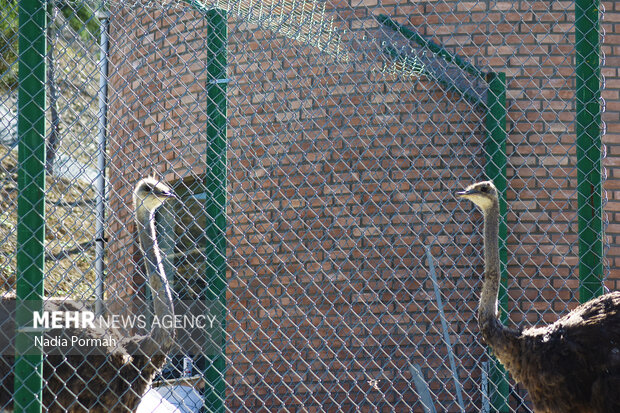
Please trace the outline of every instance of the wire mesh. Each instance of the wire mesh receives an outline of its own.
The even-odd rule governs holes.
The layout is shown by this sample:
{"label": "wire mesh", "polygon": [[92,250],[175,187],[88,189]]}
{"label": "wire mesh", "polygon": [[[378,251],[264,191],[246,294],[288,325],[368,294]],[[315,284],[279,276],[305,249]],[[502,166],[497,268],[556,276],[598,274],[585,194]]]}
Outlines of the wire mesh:
{"label": "wire mesh", "polygon": [[[480,340],[476,311],[482,275],[482,217],[472,205],[456,201],[454,191],[486,177],[488,71],[507,73],[507,279],[509,324],[521,327],[551,322],[577,305],[579,289],[575,125],[574,2],[356,1],[293,0],[279,1],[71,1],[48,3],[47,63],[46,296],[104,301],[109,314],[142,314],[154,298],[149,288],[147,266],[139,245],[132,196],[136,182],[149,175],[173,188],[178,197],[155,215],[163,266],[176,303],[199,300],[213,294],[219,245],[225,242],[226,280],[224,392],[218,393],[209,378],[218,356],[204,349],[170,351],[167,364],[155,378],[154,388],[144,398],[162,409],[170,401],[191,410],[214,402],[204,394],[217,394],[226,411],[298,410],[319,411],[430,411],[485,411],[489,411],[496,384],[488,375],[489,356]],[[16,1],[0,0],[0,205],[0,271],[5,297],[15,288],[17,205],[17,11]],[[209,134],[211,98],[209,85],[227,89],[226,121],[226,177],[215,175],[211,154],[217,144]],[[228,64],[225,78],[212,78],[208,14],[214,7],[226,11]],[[527,393],[512,381],[507,411],[531,411]],[[616,247],[606,243],[605,286],[617,289]],[[69,388],[66,408],[90,408],[81,389]],[[113,385],[94,380],[83,387],[101,399]],[[225,186],[225,209],[214,214],[214,193]],[[115,410],[133,404],[116,390]],[[109,51],[101,53],[101,34],[109,35]],[[611,224],[616,203],[604,203]],[[107,76],[100,78],[100,64],[107,57]],[[44,374],[44,397],[54,380]],[[217,231],[225,218],[225,235]],[[104,216],[96,207],[105,204]]]}

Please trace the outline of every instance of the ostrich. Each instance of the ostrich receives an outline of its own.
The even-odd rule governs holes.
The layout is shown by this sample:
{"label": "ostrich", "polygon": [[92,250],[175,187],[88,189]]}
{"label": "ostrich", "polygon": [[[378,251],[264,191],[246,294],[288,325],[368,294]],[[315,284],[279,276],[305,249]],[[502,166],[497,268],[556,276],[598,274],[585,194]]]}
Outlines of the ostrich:
{"label": "ostrich", "polygon": [[[163,365],[174,340],[174,330],[154,324],[149,334],[141,336],[125,337],[118,331],[109,329],[67,329],[62,333],[87,338],[113,337],[117,340],[117,346],[106,346],[89,349],[88,355],[49,355],[45,356],[43,372],[44,377],[43,406],[49,412],[130,412],[135,410],[144,393],[157,372]],[[154,313],[157,317],[172,316],[174,312],[170,287],[164,273],[161,252],[157,244],[155,222],[155,211],[174,195],[170,188],[152,178],[145,178],[136,185],[133,197],[140,246],[144,255],[150,289],[152,293]],[[12,399],[14,378],[12,370],[14,357],[0,358],[0,409],[13,409]],[[47,299],[44,306],[46,311],[80,311],[76,305],[62,299]],[[3,301],[16,300],[13,295],[5,297]]]}
{"label": "ostrich", "polygon": [[491,181],[472,184],[457,195],[473,202],[481,209],[484,217],[484,278],[478,312],[478,321],[483,340],[490,346],[496,356],[518,382],[522,382],[528,390],[536,412],[555,413],[604,413],[620,412],[620,292],[614,292],[601,296],[581,305],[549,326],[515,330],[504,327],[498,318],[498,298],[500,267],[498,248],[499,206],[497,190]]}

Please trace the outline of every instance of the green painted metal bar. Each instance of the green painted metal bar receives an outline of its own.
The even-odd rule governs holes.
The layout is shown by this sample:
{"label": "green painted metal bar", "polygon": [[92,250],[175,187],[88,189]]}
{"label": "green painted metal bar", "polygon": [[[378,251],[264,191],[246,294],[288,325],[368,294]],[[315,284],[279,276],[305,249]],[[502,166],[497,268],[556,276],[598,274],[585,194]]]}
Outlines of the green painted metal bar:
{"label": "green painted metal bar", "polygon": [[383,25],[393,30],[398,32],[405,37],[415,42],[421,46],[431,51],[444,59],[449,63],[452,63],[468,73],[479,78],[484,78],[485,73],[478,68],[458,56],[451,53],[442,46],[424,38],[412,29],[396,22],[388,16],[383,14],[381,14],[375,17]]}
{"label": "green painted metal bar", "polygon": [[[460,88],[456,85],[439,78],[425,68],[424,64],[420,63],[416,64],[413,60],[414,71],[417,71],[421,74],[445,87],[448,90],[459,94],[472,103],[476,105],[480,105],[484,106],[487,102],[484,102],[478,97]],[[382,51],[395,61],[403,61],[409,57],[404,55],[391,46],[385,46]]]}
{"label": "green painted metal bar", "polygon": [[46,2],[42,0],[23,0],[18,2],[19,6],[18,119],[18,158],[19,162],[18,177],[17,272],[16,292],[17,297],[14,381],[14,407],[16,412],[42,412],[42,354],[34,344],[35,333],[22,332],[21,328],[32,326],[33,310],[41,311],[43,303],[43,298],[45,215],[45,139],[46,125],[45,116],[46,98],[45,94],[46,19]]}
{"label": "green painted metal bar", "polygon": [[575,5],[576,90],[576,136],[579,246],[579,300],[583,303],[603,293],[603,238],[602,205],[601,146],[601,120],[600,43],[599,0],[576,0]]}
{"label": "green painted metal bar", "polygon": [[[507,210],[506,195],[507,182],[506,175],[506,166],[507,162],[506,153],[506,117],[507,113],[506,104],[506,75],[502,72],[498,73],[490,72],[486,77],[488,86],[487,97],[487,112],[485,118],[485,124],[487,132],[486,147],[487,158],[485,171],[488,178],[493,181],[499,192],[500,219],[499,234],[500,244],[499,248],[500,260],[500,280],[499,303],[500,320],[504,325],[508,319],[507,303],[508,299],[507,288],[507,248],[506,243],[507,233],[506,214]],[[501,412],[509,412],[508,400],[509,390],[508,374],[502,365],[495,359],[489,366],[489,377],[492,384],[491,405],[494,411]]]}
{"label": "green painted metal bar", "polygon": [[205,300],[219,301],[221,305],[221,319],[222,333],[220,354],[207,355],[207,365],[205,371],[205,407],[208,412],[224,412],[226,361],[225,357],[226,347],[224,334],[226,326],[226,241],[227,157],[226,147],[227,131],[227,80],[226,76],[228,35],[227,30],[227,16],[225,11],[218,9],[211,9],[206,12],[207,24],[207,69],[208,73],[207,96],[207,139],[208,143],[206,157],[207,174],[205,180],[205,184],[208,196],[205,205],[208,222],[206,232],[208,243],[206,254],[207,266]]}

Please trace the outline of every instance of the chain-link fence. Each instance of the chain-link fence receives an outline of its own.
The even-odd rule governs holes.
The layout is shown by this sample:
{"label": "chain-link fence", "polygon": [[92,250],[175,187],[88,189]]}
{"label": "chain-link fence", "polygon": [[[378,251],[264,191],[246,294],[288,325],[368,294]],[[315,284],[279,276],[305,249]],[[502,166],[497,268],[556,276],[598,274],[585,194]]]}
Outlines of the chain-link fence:
{"label": "chain-link fence", "polygon": [[[74,373],[65,373],[52,356],[44,358],[44,401],[76,411],[101,409],[91,400],[117,398],[106,410],[132,405],[145,390],[141,411],[178,407],[190,410],[239,411],[530,411],[529,395],[511,380],[507,386],[480,338],[476,314],[482,277],[482,218],[473,205],[456,200],[455,191],[481,179],[505,180],[506,203],[503,266],[506,291],[499,294],[506,324],[524,327],[551,322],[577,305],[579,296],[578,153],[576,117],[575,6],[572,2],[353,1],[293,0],[266,2],[258,0],[96,2],[67,0],[46,3],[47,29],[36,36],[46,38],[45,170],[45,296],[94,301],[92,309],[106,308],[107,314],[144,314],[144,303],[154,303],[153,318],[164,311],[151,275],[164,272],[179,316],[184,303],[203,300],[224,303],[224,339],[216,348],[173,346],[164,365],[160,356],[151,358],[159,373],[126,347],[127,358],[121,365],[74,354]],[[0,280],[7,301],[16,285],[18,241],[17,8],[15,0],[0,0],[0,203]],[[146,196],[131,203],[136,183],[147,175],[170,186],[177,195],[154,215],[158,243],[150,249],[143,243],[150,233],[133,207],[147,206]],[[610,221],[603,275],[607,289],[616,289],[620,275],[616,268],[615,181],[604,182],[613,195],[604,215]],[[5,361],[0,402],[9,404],[14,380]],[[616,134],[605,138],[612,149],[609,165],[613,179]],[[615,22],[620,15],[612,3],[603,21]],[[493,92],[489,82],[505,78],[505,89]],[[596,170],[596,146],[585,155]],[[617,131],[618,119],[608,118],[608,130]],[[144,326],[124,332],[154,333]],[[491,122],[501,141],[489,136]],[[615,82],[616,71],[602,69]],[[615,59],[615,48],[603,48]]]}

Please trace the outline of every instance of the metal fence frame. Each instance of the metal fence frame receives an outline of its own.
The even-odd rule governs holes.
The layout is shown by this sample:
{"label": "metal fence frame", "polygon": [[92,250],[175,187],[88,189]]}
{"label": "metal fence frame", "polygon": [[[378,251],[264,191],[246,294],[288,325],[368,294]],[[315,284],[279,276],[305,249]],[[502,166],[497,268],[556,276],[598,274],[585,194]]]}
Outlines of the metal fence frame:
{"label": "metal fence frame", "polygon": [[[20,3],[19,109],[18,116],[19,158],[19,217],[17,256],[17,295],[20,300],[43,300],[45,209],[45,108],[46,2],[39,0],[25,0]],[[600,45],[599,2],[595,0],[575,0],[577,132],[580,279],[579,298],[582,303],[602,293],[603,265],[602,183],[601,168]],[[212,80],[207,86],[207,115],[210,120],[207,135],[212,139],[207,156],[209,189],[214,197],[207,202],[207,211],[215,223],[209,236],[216,248],[205,252],[214,269],[211,281],[214,285],[209,298],[226,301],[226,214],[226,156],[226,64],[226,13],[215,9],[207,10],[208,28],[209,71]],[[488,84],[486,127],[487,176],[495,181],[502,194],[506,192],[506,73],[490,73],[485,76]],[[43,357],[39,355],[17,357],[15,369],[16,409],[27,411],[42,411],[32,399],[41,399]],[[204,373],[208,381],[207,406],[214,411],[224,411],[226,359],[223,355],[212,361],[213,367]],[[507,397],[508,385],[504,372],[491,374],[501,396],[493,399],[492,404],[498,411],[508,411]],[[20,332],[20,326],[31,325],[31,319],[20,319],[18,326],[18,346],[32,346],[33,335]],[[505,265],[507,250],[505,244],[500,248],[504,263],[502,281],[508,277]],[[505,283],[501,301],[502,309],[507,307]],[[502,240],[506,237],[507,230],[505,220],[500,231]],[[507,212],[505,194],[501,203],[502,216]],[[502,311],[505,323],[508,311]],[[444,51],[437,49],[439,56]]]}

